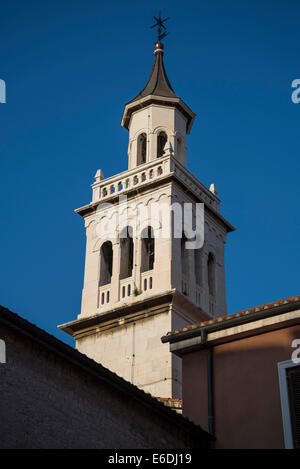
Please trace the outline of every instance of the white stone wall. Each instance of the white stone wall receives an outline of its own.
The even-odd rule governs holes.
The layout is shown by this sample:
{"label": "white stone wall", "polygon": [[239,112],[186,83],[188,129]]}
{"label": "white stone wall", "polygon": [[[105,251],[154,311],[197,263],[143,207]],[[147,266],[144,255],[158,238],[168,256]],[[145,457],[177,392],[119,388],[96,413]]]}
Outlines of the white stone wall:
{"label": "white stone wall", "polygon": [[87,355],[135,385],[157,397],[168,397],[181,398],[181,364],[179,359],[170,353],[168,344],[162,344],[161,337],[171,329],[172,315],[167,306],[166,311],[146,318],[133,320],[129,318],[120,319],[119,325],[113,325],[106,330],[77,340],[77,347],[80,352]]}
{"label": "white stone wall", "polygon": [[[195,267],[195,255],[194,250],[187,250],[186,254],[188,258],[189,274],[187,281],[188,285],[187,292],[187,297],[209,315],[214,316],[224,316],[227,312],[226,300],[225,277],[224,250],[227,233],[222,223],[218,221],[216,217],[207,210],[205,210],[204,223],[204,242],[201,255],[201,261],[198,267],[201,272],[201,285],[196,284]],[[172,274],[172,288],[176,288],[179,291],[183,292],[182,281],[182,268],[177,266],[181,261],[181,239],[174,239],[172,243],[172,260],[171,264]],[[212,253],[215,259],[215,288],[214,309],[210,310],[210,300],[208,290],[208,278],[207,265],[209,253]],[[172,187],[172,201],[182,204],[195,202],[195,198],[186,194],[176,183]]]}
{"label": "white stone wall", "polygon": [[[207,210],[205,214],[205,239],[201,260],[201,287],[197,286],[195,280],[194,251],[189,249],[189,278],[188,291],[186,295],[186,304],[182,302],[176,309],[171,308],[164,312],[144,318],[132,319],[128,316],[98,329],[88,335],[78,335],[77,340],[77,349],[137,386],[158,397],[181,398],[181,359],[170,354],[167,345],[161,343],[161,337],[171,330],[180,328],[203,319],[200,313],[195,312],[198,306],[205,313],[210,313],[208,286],[207,263],[208,255],[211,251],[216,258],[215,272],[216,276],[215,281],[216,286],[215,309],[211,312],[213,316],[226,314],[224,254],[225,229]],[[86,218],[87,247],[82,309],[79,320],[96,314],[105,314],[112,310],[144,301],[157,295],[169,292],[174,289],[182,293],[181,240],[161,237],[162,221],[160,216],[156,228],[154,269],[149,272],[141,273],[141,241],[140,234],[142,227],[152,223],[146,218],[137,228],[134,238],[134,265],[132,277],[120,280],[119,275],[122,259],[120,253],[120,240],[115,230],[109,236],[99,239],[97,223],[105,224],[112,214],[113,208],[103,208],[103,210]],[[150,208],[154,203],[163,202],[169,205],[174,202],[185,203],[196,202],[195,197],[186,194],[176,182],[169,182],[157,188],[137,195],[130,199],[129,203]],[[100,261],[100,248],[107,239],[113,243],[113,274],[110,284],[99,287]],[[152,290],[143,291],[143,279],[152,276]],[[132,226],[139,212],[128,210],[128,225]],[[102,293],[110,291],[110,301],[102,305],[99,299]],[[122,299],[122,287],[131,284],[131,294]],[[134,287],[140,291],[137,296],[133,294]],[[200,291],[200,300],[195,294]],[[188,304],[194,305],[194,311]],[[142,316],[143,307],[139,309]]]}
{"label": "white stone wall", "polygon": [[[178,110],[173,107],[160,106],[154,104],[133,113],[131,119],[129,129],[129,144],[128,151],[129,161],[128,168],[131,169],[137,167],[137,143],[139,135],[143,133],[147,134],[147,162],[155,161],[157,157],[157,137],[160,131],[164,131],[168,137],[166,152],[170,153],[179,160],[181,164],[186,165],[186,120]],[[177,138],[182,139],[182,146],[183,150],[180,156],[177,151]]]}
{"label": "white stone wall", "polygon": [[[120,224],[116,224],[116,229],[110,234],[100,239],[99,234],[101,227],[105,225],[115,211],[114,207],[105,208],[87,218],[85,223],[87,239],[84,284],[82,299],[82,308],[80,318],[108,311],[112,308],[133,303],[171,289],[170,261],[171,255],[171,238],[161,237],[161,216],[157,218],[157,223],[154,229],[156,234],[155,243],[155,254],[154,267],[152,271],[141,273],[141,239],[140,234],[142,229],[152,223],[150,216],[152,204],[170,204],[171,196],[171,184],[169,183],[151,192],[133,197],[128,202],[129,210],[120,208],[121,217]],[[119,279],[120,265],[124,261],[120,255],[120,244],[119,233],[124,225],[137,226],[136,233],[134,237],[134,266],[132,276],[122,280]],[[113,245],[113,271],[111,283],[102,287],[99,286],[100,266],[100,250],[103,243],[109,240]],[[146,217],[139,224],[138,217],[140,206],[145,208]],[[130,295],[122,296],[122,286],[131,284]],[[152,289],[147,284],[147,290],[144,291],[144,279],[152,276]],[[101,303],[101,294],[110,291],[109,302]],[[123,222],[123,215],[127,212],[127,222]],[[138,296],[133,295],[135,287],[139,292]],[[136,209],[129,208],[138,205]]]}
{"label": "white stone wall", "polygon": [[[158,397],[181,398],[181,362],[179,358],[170,354],[168,346],[161,343],[161,337],[170,331],[207,318],[208,314],[215,316],[226,314],[224,251],[226,229],[218,217],[219,199],[186,170],[186,119],[175,107],[152,104],[133,113],[129,125],[129,170],[105,180],[101,171],[97,171],[96,181],[93,185],[93,204],[112,202],[119,206],[119,217],[110,232],[99,236],[101,230],[113,216],[116,207],[106,207],[100,204],[97,209],[84,216],[87,238],[85,271],[81,313],[77,319],[88,318],[95,315],[103,315],[103,320],[91,330],[76,333],[76,346],[82,352],[143,389]],[[196,284],[194,250],[187,251],[187,276],[182,276],[181,253],[181,239],[174,239],[171,229],[170,209],[167,215],[160,213],[155,222],[149,214],[156,203],[165,204],[169,207],[176,202],[182,205],[186,203],[204,202],[211,210],[205,209],[205,237],[199,268],[201,272],[201,284]],[[136,231],[133,235],[134,249],[132,277],[120,280],[120,268],[123,261],[121,253],[119,235],[123,227],[136,225]],[[147,226],[152,226],[155,234],[155,257],[153,270],[141,273],[141,230]],[[113,269],[111,283],[99,287],[100,261],[100,252],[102,244],[110,240],[113,246]],[[176,290],[182,294],[168,305],[160,305],[161,311],[148,313],[147,300]],[[210,252],[215,258],[215,294],[213,298],[208,293],[207,259]],[[137,167],[137,152],[138,138],[144,132],[147,137],[146,163]],[[160,131],[166,132],[168,138],[163,158],[157,158],[157,138]],[[122,309],[131,305],[139,308],[136,316],[122,314]],[[117,310],[120,319],[104,323],[105,314]],[[126,194],[129,211],[117,197]],[[166,225],[170,228],[169,233],[163,231]],[[145,216],[140,219],[141,209]]]}

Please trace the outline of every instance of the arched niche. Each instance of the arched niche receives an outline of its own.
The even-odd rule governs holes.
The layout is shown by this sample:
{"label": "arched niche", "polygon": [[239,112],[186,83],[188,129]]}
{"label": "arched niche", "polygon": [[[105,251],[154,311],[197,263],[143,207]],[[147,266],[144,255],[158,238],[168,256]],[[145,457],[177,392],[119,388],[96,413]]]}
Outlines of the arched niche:
{"label": "arched niche", "polygon": [[148,271],[153,270],[154,266],[155,254],[155,244],[154,231],[151,226],[148,226],[142,230],[141,237],[141,272],[145,272]]}
{"label": "arched niche", "polygon": [[137,141],[137,165],[140,165],[146,163],[147,153],[147,137],[146,133],[142,133],[138,136]]}
{"label": "arched niche", "polygon": [[128,226],[121,231],[120,237],[120,280],[127,278],[132,276],[133,267],[134,247],[133,239],[132,234],[132,228]]}
{"label": "arched niche", "polygon": [[113,249],[112,244],[110,241],[106,241],[101,247],[100,252],[100,270],[99,285],[102,286],[109,284],[111,281],[112,274],[113,260]]}
{"label": "arched niche", "polygon": [[165,131],[160,131],[157,136],[157,158],[162,157],[164,154],[164,149],[168,140],[168,137]]}

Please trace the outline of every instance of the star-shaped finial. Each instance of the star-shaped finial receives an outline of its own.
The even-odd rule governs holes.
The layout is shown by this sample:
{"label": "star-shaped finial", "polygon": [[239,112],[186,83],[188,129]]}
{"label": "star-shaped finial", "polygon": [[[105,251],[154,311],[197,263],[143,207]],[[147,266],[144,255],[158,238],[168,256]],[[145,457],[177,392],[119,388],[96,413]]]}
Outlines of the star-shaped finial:
{"label": "star-shaped finial", "polygon": [[[166,28],[164,24],[162,24],[170,18],[168,17],[164,19],[161,18],[161,12],[159,12],[159,17],[154,16],[154,18],[156,22],[157,23],[152,26],[151,25],[151,29],[155,27],[158,27],[158,42],[168,35],[167,31],[166,33]],[[165,31],[162,34],[162,27]]]}

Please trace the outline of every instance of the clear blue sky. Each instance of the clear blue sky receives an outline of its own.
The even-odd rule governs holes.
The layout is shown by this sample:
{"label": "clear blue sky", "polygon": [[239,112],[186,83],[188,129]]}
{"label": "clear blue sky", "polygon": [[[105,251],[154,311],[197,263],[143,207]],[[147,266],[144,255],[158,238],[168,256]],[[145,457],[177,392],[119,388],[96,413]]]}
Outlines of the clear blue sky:
{"label": "clear blue sky", "polygon": [[300,293],[299,280],[299,138],[300,106],[291,102],[291,81],[300,77],[300,31],[299,22],[300,4],[296,1],[220,1],[154,1],[145,6],[140,2],[80,0],[9,0],[1,3],[0,30],[0,77],[7,83],[7,104],[0,104],[0,160],[1,222],[0,240],[1,262],[0,303],[62,339],[72,343],[66,334],[57,330],[55,325],[74,319],[80,311],[84,264],[85,234],[82,219],[72,210],[90,202],[92,177],[100,167],[106,178],[127,168],[127,133],[120,125],[123,105],[137,94],[145,84],[152,66],[155,32],[149,28],[160,7],[163,14],[171,17],[168,26],[171,33],[165,41],[165,64],[172,86],[197,115],[188,143],[188,167],[205,184],[215,183],[222,201],[222,213],[238,230],[229,235],[226,249],[228,313],[232,313],[242,309]]}

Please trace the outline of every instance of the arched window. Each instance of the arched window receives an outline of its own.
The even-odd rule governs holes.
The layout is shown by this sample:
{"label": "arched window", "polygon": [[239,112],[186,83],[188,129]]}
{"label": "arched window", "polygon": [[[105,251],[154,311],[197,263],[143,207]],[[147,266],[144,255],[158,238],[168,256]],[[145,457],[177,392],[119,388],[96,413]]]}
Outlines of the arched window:
{"label": "arched window", "polygon": [[195,277],[196,283],[198,286],[201,285],[202,264],[202,248],[198,249],[195,249],[194,252],[194,263]]}
{"label": "arched window", "polygon": [[142,237],[141,241],[142,245],[141,248],[141,272],[145,272],[153,269],[154,265],[155,253],[155,244],[154,233],[152,227],[149,226],[143,230],[142,233]]}
{"label": "arched window", "polygon": [[133,251],[134,251],[133,247],[132,228],[130,227],[125,227],[120,236],[120,247],[121,251],[120,256],[120,279],[124,279],[132,276],[133,264]]}
{"label": "arched window", "polygon": [[157,157],[162,157],[164,154],[164,149],[168,139],[166,133],[162,131],[162,132],[159,133],[157,139]]}
{"label": "arched window", "polygon": [[147,137],[146,133],[143,133],[139,135],[137,143],[137,165],[140,165],[146,163],[147,143]]}
{"label": "arched window", "polygon": [[102,246],[100,250],[100,276],[99,285],[101,286],[109,284],[111,281],[112,274],[113,260],[113,251],[112,244],[109,240],[102,245]]}
{"label": "arched window", "polygon": [[212,253],[209,253],[208,258],[207,265],[208,283],[209,295],[211,296],[215,296],[215,259]]}

